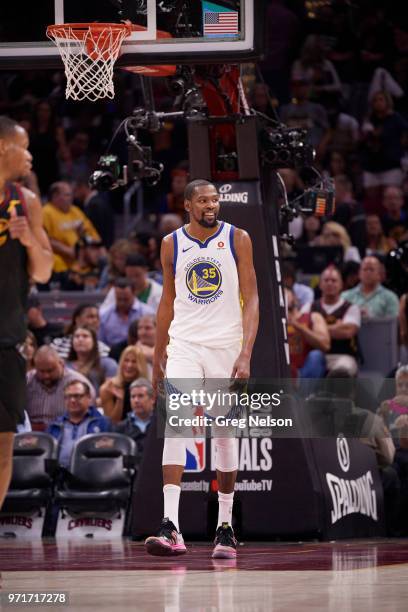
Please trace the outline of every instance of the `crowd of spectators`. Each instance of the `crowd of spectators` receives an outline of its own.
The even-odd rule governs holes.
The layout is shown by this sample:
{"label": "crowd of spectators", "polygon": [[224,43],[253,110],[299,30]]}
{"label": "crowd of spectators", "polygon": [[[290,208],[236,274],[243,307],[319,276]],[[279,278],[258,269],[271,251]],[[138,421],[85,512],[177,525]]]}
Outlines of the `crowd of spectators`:
{"label": "crowd of spectators", "polygon": [[[252,108],[273,119],[280,118],[286,125],[305,128],[316,153],[316,166],[322,176],[334,178],[337,209],[331,218],[299,217],[290,224],[295,246],[282,245],[292,376],[303,378],[316,378],[339,371],[356,377],[363,360],[357,335],[365,321],[398,319],[400,360],[389,364],[390,375],[397,373],[395,398],[381,404],[379,414],[386,428],[398,432],[393,436],[395,450],[386,462],[394,465],[402,486],[408,489],[407,464],[408,393],[399,381],[407,378],[408,336],[408,168],[407,71],[408,26],[402,13],[384,0],[363,0],[357,4],[339,0],[323,3],[268,0],[265,54],[257,69],[248,68],[247,94]],[[131,202],[133,225],[122,229],[119,220],[123,210],[123,189],[98,194],[87,181],[119,124],[143,99],[138,75],[117,71],[115,100],[95,103],[72,103],[65,101],[60,72],[42,71],[0,73],[1,88],[5,95],[0,103],[1,113],[14,117],[28,130],[34,170],[27,185],[38,193],[43,203],[44,222],[54,253],[54,273],[48,285],[33,287],[27,313],[30,331],[25,345],[29,394],[27,413],[33,429],[47,430],[64,442],[60,460],[66,465],[73,439],[93,431],[122,431],[140,442],[146,432],[153,409],[150,381],[157,308],[161,293],[160,244],[162,237],[184,223],[183,193],[188,177],[186,125],[179,121],[144,141],[152,146],[154,159],[165,164],[162,182],[154,188],[143,186],[143,213]],[[44,317],[40,292],[58,290],[84,292],[68,326]],[[280,171],[290,200],[300,195],[310,179],[301,171],[285,168]],[[158,110],[168,110],[172,103],[160,77],[153,85]],[[126,162],[124,135],[119,133],[110,150]],[[310,267],[314,252],[322,253],[325,263]],[[306,259],[298,256],[302,249],[309,249],[308,270],[303,269]],[[99,303],[92,295],[104,293]]]}

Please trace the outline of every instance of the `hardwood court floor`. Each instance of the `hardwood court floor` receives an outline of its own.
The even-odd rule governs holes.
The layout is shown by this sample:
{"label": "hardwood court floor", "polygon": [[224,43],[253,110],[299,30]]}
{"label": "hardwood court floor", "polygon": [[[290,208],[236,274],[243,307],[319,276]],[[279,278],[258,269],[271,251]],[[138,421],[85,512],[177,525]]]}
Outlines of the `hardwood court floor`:
{"label": "hardwood court floor", "polygon": [[[341,541],[333,543],[305,543],[291,544],[257,543],[241,545],[237,562],[211,560],[211,547],[206,544],[190,544],[188,555],[176,558],[147,557],[141,544],[127,541],[111,542],[68,542],[21,543],[4,539],[0,544],[0,567],[2,571],[1,591],[69,592],[69,607],[35,605],[35,609],[111,612],[138,610],[157,612],[199,611],[214,612],[302,611],[357,612],[369,611],[406,612],[408,608],[408,540]],[[12,606],[6,610],[28,610],[29,606]]]}

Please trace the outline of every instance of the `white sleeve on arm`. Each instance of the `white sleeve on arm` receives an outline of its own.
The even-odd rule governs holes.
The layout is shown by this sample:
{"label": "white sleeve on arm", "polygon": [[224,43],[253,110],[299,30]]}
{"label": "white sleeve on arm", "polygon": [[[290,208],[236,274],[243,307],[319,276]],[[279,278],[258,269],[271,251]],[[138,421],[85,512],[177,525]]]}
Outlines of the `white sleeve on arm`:
{"label": "white sleeve on arm", "polygon": [[361,326],[361,314],[360,309],[357,305],[353,304],[352,304],[346,312],[343,318],[343,323],[350,323],[354,324],[358,327],[360,328]]}

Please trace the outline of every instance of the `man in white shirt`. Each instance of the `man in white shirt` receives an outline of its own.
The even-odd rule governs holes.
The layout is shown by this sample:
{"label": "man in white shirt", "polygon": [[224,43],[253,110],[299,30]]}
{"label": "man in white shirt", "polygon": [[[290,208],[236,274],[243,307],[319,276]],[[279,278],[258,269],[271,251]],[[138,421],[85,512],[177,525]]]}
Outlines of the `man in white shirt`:
{"label": "man in white shirt", "polygon": [[361,323],[361,316],[359,308],[341,297],[342,287],[342,279],[340,271],[336,267],[331,265],[322,272],[319,285],[322,294],[320,299],[305,305],[300,312],[319,312],[326,320],[331,340],[331,349],[326,355],[327,368],[329,372],[336,370],[346,370],[350,376],[356,376],[358,368],[357,359],[358,353],[357,336]]}

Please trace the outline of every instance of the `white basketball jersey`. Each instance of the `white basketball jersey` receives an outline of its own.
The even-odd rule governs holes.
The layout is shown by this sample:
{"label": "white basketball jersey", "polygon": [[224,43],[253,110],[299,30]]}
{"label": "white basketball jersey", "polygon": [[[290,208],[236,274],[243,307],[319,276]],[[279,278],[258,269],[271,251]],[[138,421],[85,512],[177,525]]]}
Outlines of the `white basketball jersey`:
{"label": "white basketball jersey", "polygon": [[239,283],[234,246],[234,226],[222,221],[218,231],[204,242],[190,236],[184,227],[173,232],[175,288],[174,317],[169,330],[170,337],[212,348],[223,348],[242,340],[242,313],[240,301]]}

